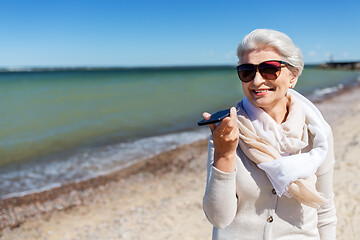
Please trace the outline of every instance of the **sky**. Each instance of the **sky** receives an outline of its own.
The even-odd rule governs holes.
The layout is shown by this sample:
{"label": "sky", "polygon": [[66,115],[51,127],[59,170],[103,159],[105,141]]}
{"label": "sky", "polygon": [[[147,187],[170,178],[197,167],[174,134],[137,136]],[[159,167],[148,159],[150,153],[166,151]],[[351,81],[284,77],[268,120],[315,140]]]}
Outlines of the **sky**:
{"label": "sky", "polygon": [[74,0],[70,1],[46,0],[0,0],[0,67],[82,67],[86,66],[101,67],[178,66],[201,65],[233,65],[237,64],[236,51],[238,43],[251,31],[258,28],[270,28],[286,33],[302,51],[305,64],[322,63],[329,61],[330,57],[337,61],[360,61],[360,1],[349,0],[335,1],[331,0],[325,1],[268,1],[186,0],[168,1],[150,0],[113,1],[105,0],[93,1]]}

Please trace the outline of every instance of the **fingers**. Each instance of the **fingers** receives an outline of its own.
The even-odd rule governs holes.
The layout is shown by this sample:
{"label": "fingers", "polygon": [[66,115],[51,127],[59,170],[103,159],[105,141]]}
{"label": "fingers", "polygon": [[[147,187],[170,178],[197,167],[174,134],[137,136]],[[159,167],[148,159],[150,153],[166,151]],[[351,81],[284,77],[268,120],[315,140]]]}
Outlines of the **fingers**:
{"label": "fingers", "polygon": [[[212,115],[206,112],[205,113],[204,111],[203,116],[205,120],[209,120],[211,116]],[[211,133],[213,133],[216,127],[216,124],[209,124],[209,127],[211,131]]]}
{"label": "fingers", "polygon": [[216,128],[217,133],[221,135],[224,135],[226,131],[230,127],[229,125],[230,119],[231,121],[230,117],[225,117],[227,118],[224,118]]}
{"label": "fingers", "polygon": [[211,119],[210,118],[211,116],[212,115],[206,112],[205,112],[202,114],[205,120]]}
{"label": "fingers", "polygon": [[230,110],[230,117],[232,121],[236,122],[237,114],[236,108],[234,107],[233,106]]}
{"label": "fingers", "polygon": [[[230,110],[230,116],[223,119],[218,125],[216,124],[209,124],[209,128],[213,134],[216,129],[217,134],[221,135],[222,136],[231,134],[233,131],[237,131],[237,112],[235,107],[232,107]],[[210,113],[204,112],[203,115],[204,119],[206,120],[210,119],[211,115]]]}
{"label": "fingers", "polygon": [[227,117],[223,119],[221,123],[217,126],[213,133],[213,139],[215,150],[219,155],[227,156],[228,155],[235,152],[238,145],[239,137],[239,132],[237,124],[237,113],[235,108],[231,108],[230,111],[230,116]]}
{"label": "fingers", "polygon": [[[230,129],[234,128],[237,124],[237,113],[235,108],[233,106],[230,110],[230,116],[223,119],[223,120],[220,125],[224,126],[220,129],[226,130],[226,128]],[[222,124],[223,123],[225,124]]]}

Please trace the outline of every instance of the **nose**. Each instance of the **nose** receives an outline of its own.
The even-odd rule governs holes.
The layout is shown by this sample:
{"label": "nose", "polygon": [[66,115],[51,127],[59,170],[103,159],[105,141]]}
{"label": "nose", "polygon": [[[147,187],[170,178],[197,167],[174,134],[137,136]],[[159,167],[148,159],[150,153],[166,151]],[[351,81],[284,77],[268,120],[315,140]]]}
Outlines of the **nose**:
{"label": "nose", "polygon": [[260,71],[256,71],[255,75],[253,79],[253,84],[257,86],[261,85],[265,80],[263,78],[259,72]]}

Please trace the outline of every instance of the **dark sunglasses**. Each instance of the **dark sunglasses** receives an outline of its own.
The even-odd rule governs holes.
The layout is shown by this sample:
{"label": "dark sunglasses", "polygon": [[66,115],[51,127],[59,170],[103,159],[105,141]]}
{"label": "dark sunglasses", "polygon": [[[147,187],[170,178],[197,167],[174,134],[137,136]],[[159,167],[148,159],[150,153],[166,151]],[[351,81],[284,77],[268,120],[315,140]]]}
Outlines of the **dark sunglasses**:
{"label": "dark sunglasses", "polygon": [[281,68],[287,65],[292,66],[288,63],[283,61],[273,60],[268,60],[257,65],[251,64],[242,64],[238,66],[237,67],[237,72],[239,77],[241,81],[245,82],[249,82],[253,80],[257,71],[258,70],[262,77],[266,80],[276,80],[279,76],[281,72]]}

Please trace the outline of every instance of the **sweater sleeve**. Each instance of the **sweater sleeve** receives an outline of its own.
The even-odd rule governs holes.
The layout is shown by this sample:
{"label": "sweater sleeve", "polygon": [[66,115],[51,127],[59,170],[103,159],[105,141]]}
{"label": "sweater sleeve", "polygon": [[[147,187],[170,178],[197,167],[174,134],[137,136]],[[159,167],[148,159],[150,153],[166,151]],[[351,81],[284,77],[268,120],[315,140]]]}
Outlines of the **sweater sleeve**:
{"label": "sweater sleeve", "polygon": [[318,209],[318,227],[320,235],[321,240],[331,240],[336,239],[336,226],[337,222],[336,211],[334,202],[333,183],[333,175],[335,162],[333,142],[333,138],[332,134],[331,129],[329,129],[328,138],[328,153],[325,160],[319,168],[316,174],[318,179],[316,185],[317,189],[329,202],[324,206]]}
{"label": "sweater sleeve", "polygon": [[216,227],[221,229],[229,225],[234,219],[236,214],[237,208],[236,185],[236,171],[232,173],[228,173],[221,171],[213,166],[214,158],[214,147],[213,142],[210,136],[209,145],[207,167],[207,181],[205,194],[203,200],[203,209],[206,216],[210,223]]}

